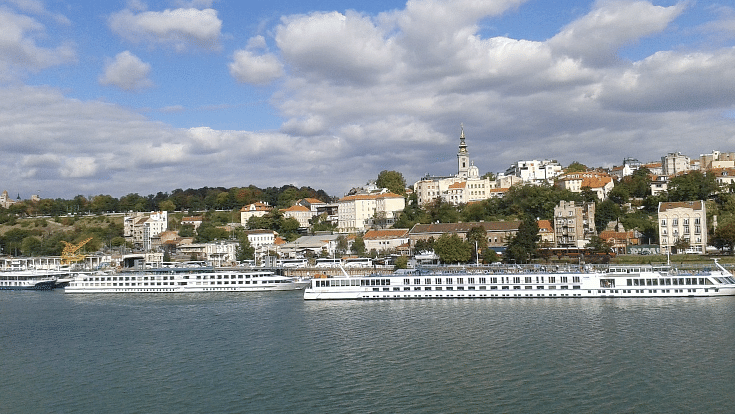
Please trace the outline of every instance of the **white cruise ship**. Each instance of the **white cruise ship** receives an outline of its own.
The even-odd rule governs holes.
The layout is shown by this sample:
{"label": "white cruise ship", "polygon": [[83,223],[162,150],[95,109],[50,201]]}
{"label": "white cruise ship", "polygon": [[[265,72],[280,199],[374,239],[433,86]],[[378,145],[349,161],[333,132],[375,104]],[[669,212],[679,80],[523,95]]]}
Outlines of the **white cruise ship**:
{"label": "white cruise ship", "polygon": [[109,274],[101,273],[79,274],[73,278],[65,288],[65,293],[73,294],[78,293],[189,293],[212,292],[249,292],[302,290],[309,284],[309,280],[277,275],[268,271],[216,270],[209,268],[165,268],[138,272],[114,273]]}
{"label": "white cruise ship", "polygon": [[609,266],[606,271],[566,271],[553,272],[521,270],[517,268],[496,269],[487,271],[446,273],[418,271],[397,275],[374,275],[358,277],[344,276],[312,279],[310,286],[305,289],[304,300],[354,299],[420,299],[443,298],[570,298],[629,297],[686,297],[735,296],[735,279],[732,274],[715,261],[716,268],[693,272],[676,271],[666,266],[639,265]]}
{"label": "white cruise ship", "polygon": [[40,270],[26,269],[28,270],[0,271],[0,290],[50,290],[55,288],[68,279],[69,275],[69,271],[53,270]]}

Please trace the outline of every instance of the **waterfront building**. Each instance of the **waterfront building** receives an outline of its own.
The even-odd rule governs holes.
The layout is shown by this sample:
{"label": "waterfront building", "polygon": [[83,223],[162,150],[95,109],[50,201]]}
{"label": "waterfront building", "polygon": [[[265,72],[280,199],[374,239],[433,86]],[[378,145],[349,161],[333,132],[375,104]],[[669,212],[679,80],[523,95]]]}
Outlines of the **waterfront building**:
{"label": "waterfront building", "polygon": [[675,253],[673,248],[680,240],[685,242],[689,246],[687,251],[694,253],[705,253],[708,240],[706,216],[706,203],[702,200],[696,201],[674,202],[659,202],[658,214],[659,240],[662,254]]}
{"label": "waterfront building", "polygon": [[537,220],[539,239],[539,243],[550,246],[555,246],[555,235],[551,221],[547,220]]}
{"label": "waterfront building", "polygon": [[504,251],[506,241],[518,232],[521,221],[495,221],[491,222],[479,222],[449,223],[415,224],[409,233],[410,245],[413,250],[417,241],[432,238],[436,241],[442,234],[456,234],[464,241],[468,232],[475,227],[482,227],[486,232],[486,236],[489,248],[499,252]]}
{"label": "waterfront building", "polygon": [[152,239],[156,237],[161,233],[167,230],[168,226],[168,212],[165,211],[147,213],[137,212],[130,216],[124,216],[123,220],[124,234],[126,241],[145,251],[152,249]]}
{"label": "waterfront building", "polygon": [[364,231],[372,227],[373,225],[381,227],[388,227],[393,224],[405,207],[405,198],[400,195],[389,192],[384,188],[381,192],[372,194],[361,194],[351,195],[344,197],[338,201],[338,231],[344,233],[352,233]]}
{"label": "waterfront building", "polygon": [[594,218],[595,212],[595,203],[576,203],[573,201],[566,201],[562,200],[554,209],[554,227],[556,246],[561,247],[584,248],[588,243],[591,236],[596,234]]}
{"label": "waterfront building", "polygon": [[407,249],[409,242],[409,233],[410,229],[382,229],[378,230],[368,230],[363,237],[366,252],[374,250],[379,253],[381,252],[396,251]]}

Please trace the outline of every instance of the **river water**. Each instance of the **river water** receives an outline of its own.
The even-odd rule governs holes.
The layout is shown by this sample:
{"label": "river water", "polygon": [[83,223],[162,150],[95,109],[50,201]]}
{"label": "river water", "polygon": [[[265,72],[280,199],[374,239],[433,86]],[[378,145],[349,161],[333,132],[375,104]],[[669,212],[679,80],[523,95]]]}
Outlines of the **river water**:
{"label": "river water", "polygon": [[174,294],[68,295],[61,290],[48,292],[0,291],[0,413],[490,413],[509,412],[578,413],[735,412],[735,298],[609,299],[455,299],[379,301],[303,301],[301,292]]}

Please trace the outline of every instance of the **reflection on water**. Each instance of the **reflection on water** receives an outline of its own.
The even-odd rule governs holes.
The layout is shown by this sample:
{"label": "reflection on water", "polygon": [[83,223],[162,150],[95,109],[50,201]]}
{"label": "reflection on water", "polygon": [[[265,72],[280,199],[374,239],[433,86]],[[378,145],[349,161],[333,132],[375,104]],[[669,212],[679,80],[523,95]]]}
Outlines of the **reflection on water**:
{"label": "reflection on water", "polygon": [[730,356],[735,338],[733,318],[735,298],[417,300],[395,301],[302,301],[302,292],[283,292],[151,295],[65,295],[61,292],[0,292],[0,366],[3,378],[0,412],[26,413],[47,412],[310,412],[721,412],[731,410],[735,399],[730,391],[717,391],[735,382],[735,364]]}

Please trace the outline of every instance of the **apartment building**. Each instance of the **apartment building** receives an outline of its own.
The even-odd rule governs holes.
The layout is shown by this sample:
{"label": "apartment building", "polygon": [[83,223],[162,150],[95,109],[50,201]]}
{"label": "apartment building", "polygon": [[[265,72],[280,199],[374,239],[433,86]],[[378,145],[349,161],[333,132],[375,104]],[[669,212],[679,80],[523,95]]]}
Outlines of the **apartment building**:
{"label": "apartment building", "polygon": [[130,216],[124,216],[123,223],[124,239],[137,247],[146,251],[152,249],[152,239],[168,229],[168,212],[165,211],[147,213],[137,212]]}
{"label": "apartment building", "polygon": [[405,199],[403,196],[389,192],[384,188],[382,192],[374,194],[357,194],[344,197],[338,201],[338,232],[351,233],[364,231],[375,225],[383,227],[388,227],[393,224],[405,207]]}
{"label": "apartment building", "polygon": [[573,201],[566,201],[562,200],[559,205],[554,208],[554,228],[556,244],[557,247],[565,247],[582,248],[586,246],[591,236],[595,234],[595,225],[594,221],[595,209],[595,203],[576,203]]}
{"label": "apartment building", "polygon": [[697,201],[673,202],[659,202],[658,214],[659,240],[662,254],[675,253],[673,248],[679,240],[683,240],[689,244],[688,252],[705,253],[708,240],[706,214],[706,203],[702,200]]}

